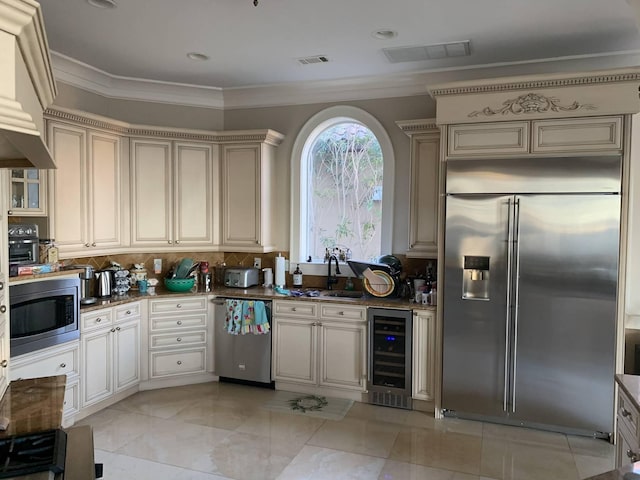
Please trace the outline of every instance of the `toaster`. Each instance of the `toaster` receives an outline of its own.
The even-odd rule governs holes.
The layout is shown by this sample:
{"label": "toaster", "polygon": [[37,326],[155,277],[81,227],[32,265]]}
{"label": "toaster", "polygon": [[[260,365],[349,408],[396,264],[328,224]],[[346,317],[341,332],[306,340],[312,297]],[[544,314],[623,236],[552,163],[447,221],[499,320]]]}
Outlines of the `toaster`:
{"label": "toaster", "polygon": [[228,287],[247,288],[259,284],[259,271],[257,268],[247,267],[228,267],[225,269],[224,280],[224,285]]}

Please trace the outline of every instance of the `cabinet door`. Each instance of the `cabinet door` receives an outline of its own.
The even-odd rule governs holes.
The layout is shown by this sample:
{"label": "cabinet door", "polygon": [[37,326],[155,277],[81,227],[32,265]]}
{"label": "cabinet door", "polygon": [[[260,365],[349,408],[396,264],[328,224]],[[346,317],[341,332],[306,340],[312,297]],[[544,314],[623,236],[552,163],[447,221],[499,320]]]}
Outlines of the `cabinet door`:
{"label": "cabinet door", "polygon": [[171,156],[171,142],[131,139],[131,242],[133,246],[165,246],[173,244],[172,231],[173,216],[172,211]]}
{"label": "cabinet door", "polygon": [[[5,319],[6,315],[2,314],[0,321],[0,399],[4,394],[9,382],[9,370],[8,366],[9,358],[9,334],[8,321]],[[4,305],[3,301],[2,305]]]}
{"label": "cabinet door", "polygon": [[222,202],[222,233],[224,245],[240,247],[258,247],[260,243],[260,198],[261,194],[260,169],[260,159],[261,151],[259,143],[252,145],[227,145],[223,147],[222,190],[223,197]]}
{"label": "cabinet door", "polygon": [[82,405],[85,407],[98,402],[110,396],[114,393],[113,384],[113,347],[114,335],[110,328],[83,335],[82,342],[82,357],[83,361],[82,376]]}
{"label": "cabinet door", "polygon": [[286,318],[275,318],[272,335],[273,347],[273,376],[275,380],[295,382],[305,384],[317,384],[316,372],[317,368],[316,361],[317,327],[315,321]]}
{"label": "cabinet door", "polygon": [[48,129],[49,146],[58,168],[51,171],[52,181],[51,185],[52,207],[52,230],[51,235],[55,240],[61,254],[68,252],[79,252],[91,245],[88,241],[87,177],[86,130],[62,124],[51,122]]}
{"label": "cabinet door", "polygon": [[532,122],[532,151],[536,153],[563,153],[581,151],[618,151],[622,149],[622,117],[592,117],[586,118],[555,120],[541,120]]}
{"label": "cabinet door", "polygon": [[10,174],[8,191],[9,195],[8,201],[9,215],[26,216],[47,216],[46,203],[46,170],[30,169],[11,169]]}
{"label": "cabinet door", "polygon": [[91,247],[116,247],[122,244],[121,224],[121,210],[122,206],[121,191],[121,174],[120,141],[118,137],[99,132],[89,131],[89,171],[90,175],[89,212]]}
{"label": "cabinet door", "polygon": [[414,135],[411,140],[411,190],[409,245],[407,256],[412,257],[437,258],[438,216],[439,182],[440,146],[440,138],[439,134]]}
{"label": "cabinet door", "polygon": [[213,207],[213,197],[216,190],[213,184],[213,150],[210,145],[202,144],[175,143],[174,150],[174,204],[175,220],[174,243],[182,245],[212,245],[214,220]]}
{"label": "cabinet door", "polygon": [[114,369],[115,393],[139,383],[140,379],[140,325],[139,320],[133,320],[115,325],[114,360]]}
{"label": "cabinet door", "polygon": [[529,122],[503,122],[460,125],[450,125],[448,139],[448,156],[452,157],[475,156],[498,156],[524,154],[529,153]]}
{"label": "cabinet door", "polygon": [[320,372],[319,385],[324,386],[353,389],[363,391],[366,387],[366,322],[331,322],[324,320],[321,323],[319,344],[320,352],[319,358],[320,364]]}
{"label": "cabinet door", "polygon": [[414,313],[413,332],[412,360],[413,370],[412,397],[418,399],[428,401],[434,401],[435,383],[435,362],[436,358],[435,325],[435,316],[434,312],[428,311],[419,311]]}

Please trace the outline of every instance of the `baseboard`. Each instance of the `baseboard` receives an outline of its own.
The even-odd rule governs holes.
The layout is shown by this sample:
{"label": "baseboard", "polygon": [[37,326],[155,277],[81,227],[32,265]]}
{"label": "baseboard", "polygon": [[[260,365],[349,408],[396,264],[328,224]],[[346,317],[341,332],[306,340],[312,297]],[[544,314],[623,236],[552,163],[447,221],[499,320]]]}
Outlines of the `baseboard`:
{"label": "baseboard", "polygon": [[300,384],[276,381],[275,385],[275,389],[299,393],[318,395],[329,397],[346,399],[366,403],[366,393],[358,391],[346,390],[308,385],[300,385]]}
{"label": "baseboard", "polygon": [[206,383],[219,380],[217,376],[211,373],[203,373],[205,374],[183,375],[159,379],[151,379],[140,383],[139,390],[149,390],[174,387],[202,383]]}

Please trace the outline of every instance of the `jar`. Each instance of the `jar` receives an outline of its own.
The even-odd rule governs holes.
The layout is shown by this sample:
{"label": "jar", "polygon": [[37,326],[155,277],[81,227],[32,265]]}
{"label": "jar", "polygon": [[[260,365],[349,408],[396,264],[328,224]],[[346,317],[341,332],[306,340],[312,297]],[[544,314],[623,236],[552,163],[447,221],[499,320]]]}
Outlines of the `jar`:
{"label": "jar", "polygon": [[147,270],[144,268],[144,264],[134,264],[134,268],[130,269],[130,275],[131,289],[138,290],[138,281],[144,280],[144,281],[148,280]]}

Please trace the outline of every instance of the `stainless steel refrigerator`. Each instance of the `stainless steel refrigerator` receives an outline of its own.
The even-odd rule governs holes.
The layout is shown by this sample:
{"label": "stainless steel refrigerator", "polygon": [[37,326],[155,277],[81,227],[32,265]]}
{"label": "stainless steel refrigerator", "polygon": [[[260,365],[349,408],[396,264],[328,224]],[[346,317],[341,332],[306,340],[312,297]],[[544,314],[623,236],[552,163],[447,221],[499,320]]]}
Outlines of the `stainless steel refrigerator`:
{"label": "stainless steel refrigerator", "polygon": [[600,157],[475,160],[451,160],[447,162],[446,176],[447,180],[443,318],[443,382],[442,405],[445,415],[485,420],[602,437],[606,437],[613,431],[616,334],[616,300],[619,254],[621,158],[617,156]]}

